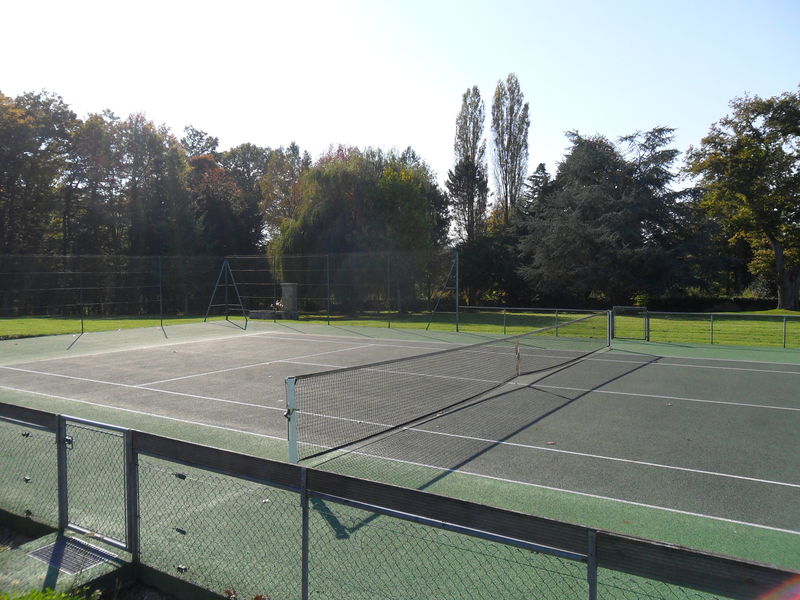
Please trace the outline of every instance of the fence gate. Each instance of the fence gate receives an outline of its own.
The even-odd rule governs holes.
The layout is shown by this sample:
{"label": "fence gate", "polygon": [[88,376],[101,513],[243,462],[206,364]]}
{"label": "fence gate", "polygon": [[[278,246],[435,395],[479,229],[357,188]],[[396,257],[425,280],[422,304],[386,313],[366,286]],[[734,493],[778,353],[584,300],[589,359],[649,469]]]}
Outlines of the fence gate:
{"label": "fence gate", "polygon": [[614,306],[612,312],[612,337],[616,339],[639,340],[649,341],[649,325],[648,312],[646,307],[636,306]]}
{"label": "fence gate", "polygon": [[123,428],[71,417],[60,416],[59,421],[59,524],[61,529],[70,529],[98,537],[111,544],[129,550],[129,515],[131,507],[127,500],[130,476],[136,476],[129,467],[129,431]]}

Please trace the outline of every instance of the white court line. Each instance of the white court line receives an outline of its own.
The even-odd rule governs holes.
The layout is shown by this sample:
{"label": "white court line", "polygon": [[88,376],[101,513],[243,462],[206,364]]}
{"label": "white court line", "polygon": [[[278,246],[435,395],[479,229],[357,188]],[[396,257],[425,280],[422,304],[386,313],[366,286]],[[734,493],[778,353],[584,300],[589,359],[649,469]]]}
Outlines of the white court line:
{"label": "white court line", "polygon": [[[780,528],[676,509],[572,490],[527,482],[464,470],[445,468],[404,460],[391,459],[391,461],[453,473],[459,473],[491,480],[523,485],[543,489],[640,507],[735,524],[783,533],[800,535],[800,531]],[[160,415],[143,411],[119,407],[57,395],[26,390],[0,385],[0,389],[5,389],[55,399],[73,402],[150,417],[238,433],[276,440],[285,441],[284,437],[262,434],[221,426]],[[374,458],[386,459],[381,457],[358,451],[352,453]]]}
{"label": "white court line", "polygon": [[[739,367],[728,366],[698,365],[663,362],[658,360],[650,361],[633,361],[605,358],[593,358],[588,360],[594,360],[600,362],[610,362],[650,366],[679,367],[699,369],[726,370],[748,372],[800,375],[800,370],[796,371],[784,370],[763,369]],[[686,359],[689,360],[721,360],[719,359]],[[786,364],[784,363],[763,363],[766,364]],[[750,361],[740,361],[743,362],[752,362]]]}
{"label": "white court line", "polygon": [[[215,401],[225,403],[270,410],[284,410],[279,408],[221,398],[204,396],[154,388],[140,386],[92,379],[74,376],[44,372],[7,366],[0,366],[0,369],[4,369],[59,378],[81,381],[131,389],[151,391],[172,395],[197,399]],[[0,389],[7,387],[0,385]],[[30,393],[40,393],[31,391]],[[8,387],[7,389],[16,389]],[[19,389],[18,391],[27,391]]]}
{"label": "white court line", "polygon": [[[800,484],[794,484],[709,471],[705,471],[681,467],[587,453],[582,453],[552,448],[544,448],[536,446],[512,442],[493,440],[456,434],[419,429],[412,427],[408,429],[413,431],[470,440],[529,449],[576,455],[595,459],[629,463],[665,469],[697,473],[769,484],[800,488]],[[263,409],[283,412],[283,408],[255,404],[225,399],[131,385],[107,382],[72,376],[44,373],[13,367],[2,367],[10,370],[49,375],[57,377],[87,381],[132,389],[140,389],[184,397],[228,403]],[[374,423],[341,417],[337,417],[306,412],[305,414],[326,418],[344,421],[367,423],[373,425],[388,428],[392,425],[381,423]],[[0,388],[36,394],[40,393],[1,385]],[[559,389],[568,389],[576,391],[581,391],[574,388],[556,388],[556,386],[538,386]]]}
{"label": "white court line", "polygon": [[[435,435],[463,440],[476,441],[497,446],[504,446],[562,454],[613,462],[618,462],[675,471],[706,475],[717,477],[800,489],[800,484],[751,477],[657,463],[561,449],[507,441],[490,439],[473,436],[437,431],[412,426],[400,428],[400,431],[412,431],[416,433]],[[388,432],[394,425],[364,420],[360,420],[303,411],[298,411],[299,413],[315,417],[385,428]],[[429,421],[436,419],[430,417]],[[326,449],[326,446],[319,446]]]}
{"label": "white court line", "polygon": [[10,386],[0,385],[0,389],[2,389],[54,399],[72,402],[134,414],[177,422],[186,424],[202,426],[231,432],[284,441],[287,439],[283,436],[275,436],[247,431],[224,426],[210,424],[173,417],[166,416],[154,413],[110,405],[64,396],[15,388]]}
{"label": "white court line", "polygon": [[582,452],[565,450],[551,447],[544,447],[516,442],[499,441],[472,436],[409,427],[408,430],[426,434],[431,434],[463,439],[496,445],[507,445],[513,447],[577,456],[594,459],[610,461],[691,473],[732,479],[800,489],[800,484],[751,477],[663,464]]}
{"label": "white court line", "polygon": [[609,390],[546,385],[533,382],[525,387],[584,392],[602,394],[626,396],[690,402],[714,404],[720,405],[751,408],[758,408],[796,412],[800,412],[800,408],[796,407],[787,407],[771,405],[762,405],[750,403],[724,401],[718,400],[682,397],[630,392],[615,391]]}
{"label": "white court line", "polygon": [[352,347],[321,352],[282,359],[275,359],[268,361],[233,367],[171,378],[139,384],[136,386],[142,387],[192,378],[197,377],[228,372],[273,364],[281,362],[285,362],[336,353],[373,347],[373,344],[363,344],[359,346]]}
{"label": "white court line", "polygon": [[[505,382],[505,385],[524,388],[558,390],[636,397],[648,398],[672,401],[681,401],[722,405],[726,406],[750,408],[762,408],[772,410],[780,410],[794,412],[800,412],[800,408],[737,402],[663,395],[616,391],[591,388],[583,388],[540,384],[535,381],[531,383],[522,383],[515,381]],[[340,368],[339,366],[321,363],[299,362],[291,362],[298,365],[334,369]],[[450,376],[453,380],[481,381],[500,384],[500,381],[483,380],[475,379],[454,377]],[[427,374],[417,374],[421,377],[446,377]]]}
{"label": "white court line", "polygon": [[594,494],[506,478],[458,469],[445,468],[433,465],[404,460],[390,459],[360,451],[354,451],[350,453],[373,458],[385,460],[451,473],[458,473],[508,483],[516,484],[595,499],[604,500],[639,507],[696,517],[766,530],[794,535],[800,535],[800,531],[776,527],[700,513],[666,507]]}

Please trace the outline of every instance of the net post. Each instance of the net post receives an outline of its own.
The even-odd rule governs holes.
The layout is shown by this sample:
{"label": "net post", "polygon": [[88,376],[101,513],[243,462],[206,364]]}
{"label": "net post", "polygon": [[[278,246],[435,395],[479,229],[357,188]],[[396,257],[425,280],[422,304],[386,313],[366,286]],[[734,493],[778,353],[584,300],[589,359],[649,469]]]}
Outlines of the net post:
{"label": "net post", "polygon": [[645,341],[650,342],[650,314],[646,306],[644,310],[645,330]]}
{"label": "net post", "polygon": [[607,347],[611,348],[614,335],[614,315],[613,310],[606,311],[607,317]]}
{"label": "net post", "polygon": [[286,410],[285,415],[287,419],[288,429],[288,442],[289,462],[293,464],[298,464],[298,445],[297,434],[296,411],[296,378],[292,376],[286,378],[285,382],[286,390]]}
{"label": "net post", "polygon": [[519,377],[521,372],[521,365],[520,342],[520,338],[516,336],[515,341],[515,348],[516,370],[516,377]]}

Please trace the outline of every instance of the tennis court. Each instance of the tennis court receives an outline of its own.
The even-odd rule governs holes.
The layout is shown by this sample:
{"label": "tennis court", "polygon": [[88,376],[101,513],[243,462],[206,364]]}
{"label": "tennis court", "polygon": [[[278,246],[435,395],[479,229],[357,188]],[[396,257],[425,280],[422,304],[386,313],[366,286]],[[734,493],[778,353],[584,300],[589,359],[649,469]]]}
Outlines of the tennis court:
{"label": "tennis court", "polygon": [[[456,406],[435,407],[435,390],[457,388],[464,379],[487,379],[470,372],[417,373],[421,398],[431,389],[432,414],[423,420],[402,423],[362,443],[308,460],[310,465],[620,532],[796,569],[800,567],[800,458],[796,437],[800,426],[800,358],[791,353],[714,349],[718,357],[703,356],[709,349],[635,343],[615,343],[613,348],[594,352],[552,350],[538,368],[515,378],[500,377]],[[385,361],[405,360],[486,340],[478,335],[404,330],[253,323],[245,330],[224,322],[170,327],[166,336],[158,329],[0,342],[0,397],[2,401],[97,420],[271,458],[288,457],[285,378]],[[376,409],[391,426],[392,415],[403,409],[390,398]],[[521,353],[546,356],[534,343]],[[325,439],[307,443],[324,448]],[[335,406],[337,392],[327,396]]]}

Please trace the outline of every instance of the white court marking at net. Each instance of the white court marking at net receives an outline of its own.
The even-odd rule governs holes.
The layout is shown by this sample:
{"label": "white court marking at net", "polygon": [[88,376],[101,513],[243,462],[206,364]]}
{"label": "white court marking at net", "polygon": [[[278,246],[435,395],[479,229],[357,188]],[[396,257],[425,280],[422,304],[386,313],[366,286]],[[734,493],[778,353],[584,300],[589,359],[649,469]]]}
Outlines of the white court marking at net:
{"label": "white court marking at net", "polygon": [[[672,465],[668,465],[588,453],[584,453],[498,440],[494,440],[471,436],[426,430],[408,426],[408,429],[416,432],[528,449],[582,456],[588,458],[650,466],[658,468],[689,472],[796,488],[800,488],[800,484],[795,484],[710,471],[705,471]],[[238,404],[254,408],[283,412],[283,408],[255,404],[213,397],[148,388],[140,386],[95,380],[73,376],[34,371],[15,367],[0,367],[6,369],[80,380],[129,388],[139,389],[225,403]],[[4,385],[0,385],[0,389],[34,394],[46,397],[77,402],[161,418],[189,423],[193,422],[163,416],[145,411],[139,411],[72,398],[43,393]],[[557,386],[530,384],[522,387],[539,387],[558,390],[613,394],[629,396],[637,396],[660,399],[718,403],[719,401],[607,391]],[[305,413],[314,416],[352,422],[360,422],[372,425],[389,428],[388,424],[351,419],[332,415],[324,415],[313,413]],[[724,403],[733,406],[739,406],[799,411],[800,409],[777,407],[765,407],[739,403]],[[521,386],[513,381],[506,385]],[[267,364],[278,362],[290,362],[286,361],[271,361]]]}

